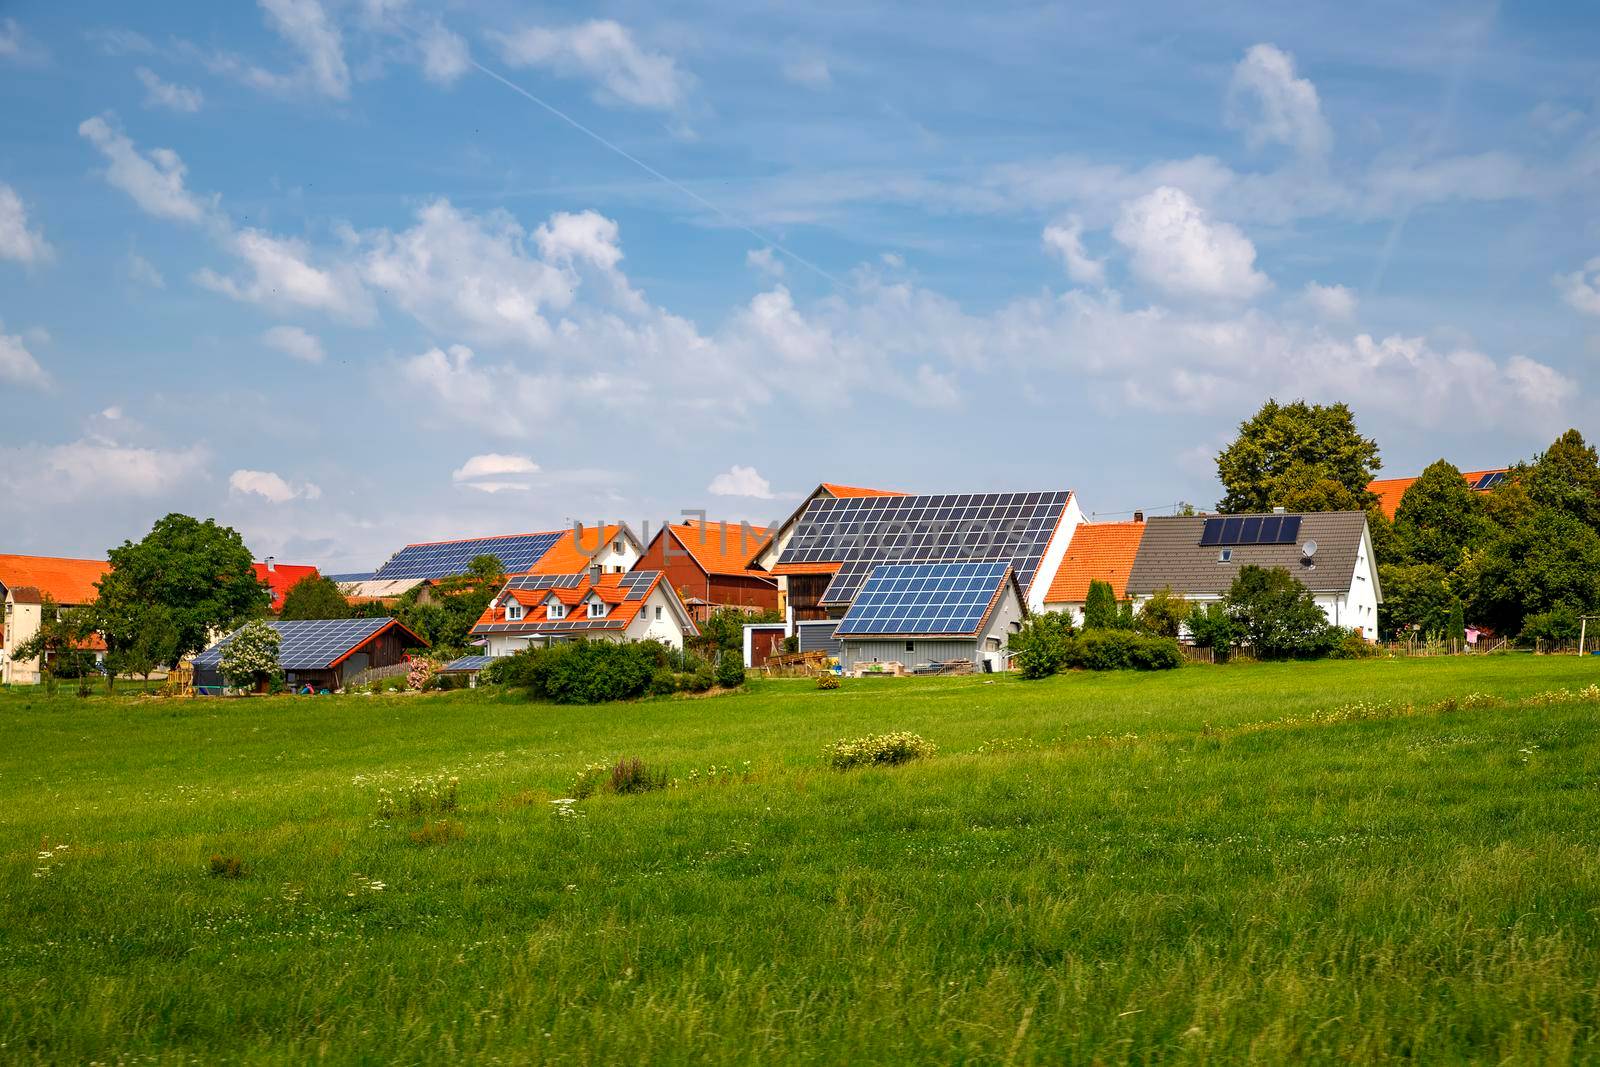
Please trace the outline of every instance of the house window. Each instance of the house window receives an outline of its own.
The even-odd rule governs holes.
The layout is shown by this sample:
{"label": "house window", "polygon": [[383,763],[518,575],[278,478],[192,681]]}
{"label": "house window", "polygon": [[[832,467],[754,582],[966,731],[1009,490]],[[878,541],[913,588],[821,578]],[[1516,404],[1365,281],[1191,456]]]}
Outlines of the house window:
{"label": "house window", "polygon": [[1226,548],[1219,550],[1218,561],[1220,563],[1227,563],[1231,561],[1231,549]]}
{"label": "house window", "polygon": [[507,605],[506,610],[506,617],[508,621],[518,621],[523,618],[524,610],[521,604],[514,601]]}
{"label": "house window", "polygon": [[564,618],[565,612],[565,606],[557,601],[551,601],[548,606],[548,617],[551,619],[560,619]]}
{"label": "house window", "polygon": [[663,608],[657,605],[654,609],[654,616],[657,621],[661,620],[663,616]]}
{"label": "house window", "polygon": [[623,551],[622,543],[619,539],[612,543],[612,551],[619,554]]}
{"label": "house window", "polygon": [[588,605],[588,616],[591,618],[598,618],[603,617],[606,613],[606,606],[602,601],[596,600],[591,600]]}

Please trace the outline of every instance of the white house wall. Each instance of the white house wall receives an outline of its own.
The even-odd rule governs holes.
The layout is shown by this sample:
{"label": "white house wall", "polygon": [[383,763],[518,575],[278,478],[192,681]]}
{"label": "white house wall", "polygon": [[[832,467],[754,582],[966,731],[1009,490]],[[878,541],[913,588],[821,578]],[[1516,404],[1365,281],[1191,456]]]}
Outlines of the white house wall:
{"label": "white house wall", "polygon": [[1045,611],[1045,598],[1063,561],[1078,527],[1083,523],[1084,518],[1075,492],[1072,492],[1063,510],[1060,522],[1051,539],[1036,571],[1031,586],[1026,592],[1029,611]]}

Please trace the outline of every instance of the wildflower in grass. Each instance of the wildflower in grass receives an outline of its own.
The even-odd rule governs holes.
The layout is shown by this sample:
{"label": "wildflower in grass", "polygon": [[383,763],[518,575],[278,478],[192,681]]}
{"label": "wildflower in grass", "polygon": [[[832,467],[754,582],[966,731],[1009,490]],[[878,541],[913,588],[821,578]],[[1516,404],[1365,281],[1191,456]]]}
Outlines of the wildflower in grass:
{"label": "wildflower in grass", "polygon": [[866,765],[897,765],[921,758],[932,757],[937,747],[914,733],[899,732],[836,741],[824,750],[825,760],[835,769],[843,770]]}

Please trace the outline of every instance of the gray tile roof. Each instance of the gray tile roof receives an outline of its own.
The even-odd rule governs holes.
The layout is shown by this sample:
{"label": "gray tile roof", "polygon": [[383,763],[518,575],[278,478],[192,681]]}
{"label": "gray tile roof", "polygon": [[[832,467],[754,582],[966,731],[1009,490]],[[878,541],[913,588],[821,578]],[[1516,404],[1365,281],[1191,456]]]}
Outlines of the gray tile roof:
{"label": "gray tile roof", "polygon": [[[1350,589],[1366,523],[1364,511],[1304,513],[1295,544],[1231,546],[1231,561],[1219,563],[1219,547],[1199,545],[1206,517],[1150,517],[1125,588],[1130,596],[1151,594],[1164,586],[1184,595],[1220,595],[1225,593],[1243,566],[1251,564],[1265,568],[1284,567],[1313,593],[1344,593]],[[1316,540],[1315,567],[1303,566],[1301,546],[1308,540]]]}

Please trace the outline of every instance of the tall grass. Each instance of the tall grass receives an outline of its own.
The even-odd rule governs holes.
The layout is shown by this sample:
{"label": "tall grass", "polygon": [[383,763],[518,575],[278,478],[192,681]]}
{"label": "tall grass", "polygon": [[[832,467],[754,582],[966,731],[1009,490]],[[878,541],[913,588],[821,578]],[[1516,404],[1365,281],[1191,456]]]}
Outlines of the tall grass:
{"label": "tall grass", "polygon": [[[425,697],[173,702],[0,693],[0,1060],[388,1060],[974,1062],[1301,1060],[1589,1061],[1600,1052],[1600,705],[1577,698],[1535,705],[1515,700],[1591,684],[1595,667],[1578,659],[1512,658],[1192,668],[1157,676],[855,681],[823,694],[805,682],[753,684],[738,696],[579,709],[529,705],[478,691]],[[581,769],[637,756],[651,767],[743,766],[747,771],[632,796],[570,794]],[[819,755],[831,740],[909,730],[938,745],[937,759],[838,775]],[[438,804],[394,804],[391,818],[374,818],[382,796],[454,777],[448,834],[438,831]],[[244,878],[211,877],[210,857],[236,858]]]}

